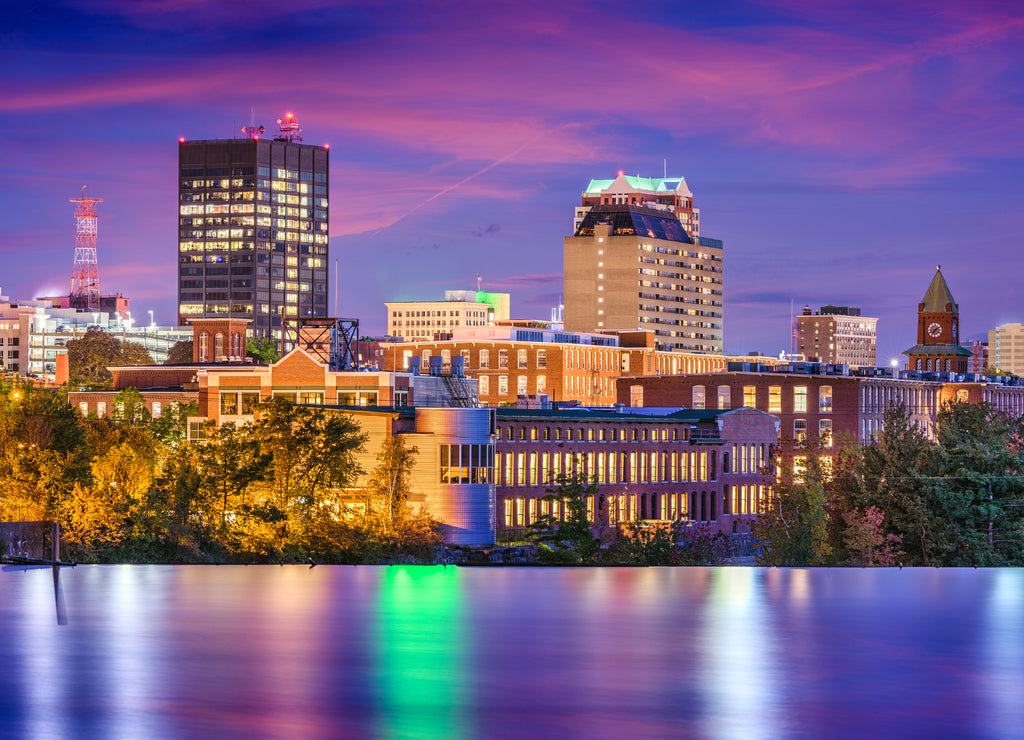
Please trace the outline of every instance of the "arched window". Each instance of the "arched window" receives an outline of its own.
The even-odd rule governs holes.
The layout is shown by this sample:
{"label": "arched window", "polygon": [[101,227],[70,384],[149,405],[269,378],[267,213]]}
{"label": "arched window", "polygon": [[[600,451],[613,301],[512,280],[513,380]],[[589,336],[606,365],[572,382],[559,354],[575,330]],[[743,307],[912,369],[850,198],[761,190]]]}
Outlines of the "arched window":
{"label": "arched window", "polygon": [[199,351],[198,356],[199,362],[209,362],[209,336],[207,332],[202,332],[199,337]]}
{"label": "arched window", "polygon": [[214,351],[214,361],[217,362],[221,361],[224,355],[224,335],[218,332],[215,336]]}

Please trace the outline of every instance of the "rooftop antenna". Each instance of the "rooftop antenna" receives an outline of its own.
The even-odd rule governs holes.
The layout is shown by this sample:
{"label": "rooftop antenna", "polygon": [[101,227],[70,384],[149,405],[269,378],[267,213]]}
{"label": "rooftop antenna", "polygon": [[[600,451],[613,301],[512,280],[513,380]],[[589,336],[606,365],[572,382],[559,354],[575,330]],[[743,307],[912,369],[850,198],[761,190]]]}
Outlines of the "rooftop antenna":
{"label": "rooftop antenna", "polygon": [[302,143],[302,133],[297,119],[293,113],[287,112],[282,119],[276,119],[279,126],[279,132],[274,140]]}
{"label": "rooftop antenna", "polygon": [[476,276],[477,284],[477,290],[480,291],[482,290],[481,277],[482,276],[478,273]]}
{"label": "rooftop antenna", "polygon": [[100,288],[98,274],[97,251],[97,225],[98,219],[96,204],[103,201],[98,198],[86,198],[84,185],[81,197],[69,200],[76,205],[75,217],[76,221],[76,239],[73,274],[71,280],[70,297],[84,297],[86,307],[90,310],[99,308]]}
{"label": "rooftop antenna", "polygon": [[254,105],[251,109],[251,119],[250,126],[242,128],[242,132],[248,137],[257,141],[266,129],[261,125],[257,127],[255,123],[255,108]]}
{"label": "rooftop antenna", "polygon": [[664,168],[664,176],[663,174],[664,179],[667,179],[667,158],[663,158]]}

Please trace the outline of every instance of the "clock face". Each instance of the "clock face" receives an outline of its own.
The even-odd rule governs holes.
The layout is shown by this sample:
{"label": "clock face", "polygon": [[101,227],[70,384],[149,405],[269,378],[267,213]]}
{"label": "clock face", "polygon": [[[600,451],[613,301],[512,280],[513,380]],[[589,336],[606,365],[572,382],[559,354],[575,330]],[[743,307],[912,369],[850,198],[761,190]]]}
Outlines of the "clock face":
{"label": "clock face", "polygon": [[932,338],[937,338],[941,336],[942,332],[942,328],[940,324],[936,322],[933,322],[928,325],[927,330],[928,335]]}

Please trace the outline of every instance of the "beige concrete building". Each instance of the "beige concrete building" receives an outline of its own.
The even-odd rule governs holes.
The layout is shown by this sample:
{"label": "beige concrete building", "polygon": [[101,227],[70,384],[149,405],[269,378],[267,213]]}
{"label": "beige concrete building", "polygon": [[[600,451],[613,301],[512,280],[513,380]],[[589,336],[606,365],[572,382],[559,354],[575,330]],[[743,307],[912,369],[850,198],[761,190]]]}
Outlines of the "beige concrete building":
{"label": "beige concrete building", "polygon": [[991,366],[1015,375],[1024,376],[1024,325],[1017,323],[1007,323],[988,331],[988,355]]}
{"label": "beige concrete building", "polygon": [[808,307],[804,307],[803,314],[797,317],[797,352],[811,361],[817,361],[829,364],[844,364],[853,367],[875,367],[877,363],[876,342],[876,327],[878,319],[860,315],[860,309],[851,307],[824,306],[816,313]]}
{"label": "beige concrete building", "polygon": [[450,290],[445,292],[445,299],[441,301],[386,302],[388,336],[400,338],[405,341],[424,341],[444,338],[457,328],[488,326],[500,321],[509,321],[510,295],[506,293],[488,293],[481,290],[473,291]]}
{"label": "beige concrete building", "polygon": [[573,236],[564,238],[564,274],[565,328],[570,331],[588,332],[649,330],[655,333],[657,349],[676,352],[721,353],[723,349],[723,242],[689,233],[686,224],[674,211],[633,202],[633,197],[617,196],[620,202],[590,206]]}

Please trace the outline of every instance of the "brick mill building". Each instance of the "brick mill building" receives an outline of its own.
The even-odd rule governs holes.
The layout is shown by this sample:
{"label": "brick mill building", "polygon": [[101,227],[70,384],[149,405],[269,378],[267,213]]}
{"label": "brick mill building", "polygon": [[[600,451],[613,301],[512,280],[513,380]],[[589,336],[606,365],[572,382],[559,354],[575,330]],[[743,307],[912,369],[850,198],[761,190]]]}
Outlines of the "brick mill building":
{"label": "brick mill building", "polygon": [[[692,373],[724,370],[730,361],[748,361],[756,358],[664,351],[656,349],[653,331],[626,331],[604,334],[561,331],[539,323],[535,326],[498,326],[453,331],[450,339],[430,342],[360,342],[360,351],[364,362],[388,371],[403,371],[414,356],[441,356],[443,365],[448,367],[453,357],[462,357],[466,376],[478,380],[480,402],[492,406],[513,403],[520,397],[546,395],[554,402],[575,402],[589,406],[608,406],[616,402],[615,382],[621,376]],[[777,361],[758,357],[771,365]]]}
{"label": "brick mill building", "polygon": [[683,411],[658,415],[597,410],[560,410],[497,408],[496,412],[496,506],[498,530],[518,532],[544,514],[565,515],[558,502],[543,500],[558,474],[581,473],[595,480],[599,494],[587,500],[588,519],[608,526],[627,521],[689,521],[705,523],[720,532],[747,532],[765,492],[764,468],[770,463],[777,436],[777,419],[755,409]]}

